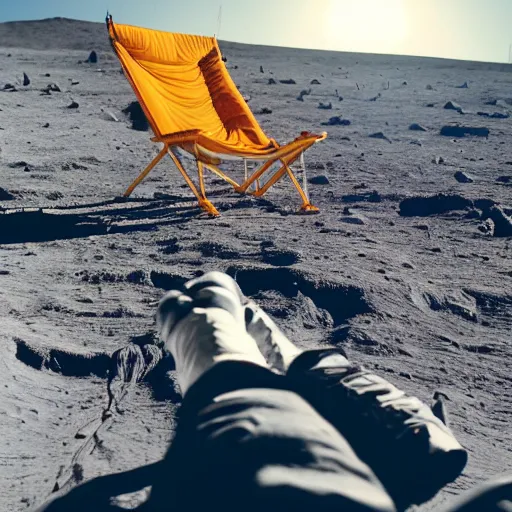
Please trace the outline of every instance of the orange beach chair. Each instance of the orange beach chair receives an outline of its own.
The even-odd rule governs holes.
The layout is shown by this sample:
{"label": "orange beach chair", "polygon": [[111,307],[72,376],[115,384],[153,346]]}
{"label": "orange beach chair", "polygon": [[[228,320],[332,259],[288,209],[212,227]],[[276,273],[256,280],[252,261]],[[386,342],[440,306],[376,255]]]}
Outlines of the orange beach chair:
{"label": "orange beach chair", "polygon": [[[237,192],[261,196],[273,185],[287,174],[302,198],[301,210],[309,212],[319,210],[309,202],[303,155],[313,144],[326,138],[326,133],[316,135],[305,132],[284,147],[266,136],[231,78],[223,61],[217,41],[214,37],[209,37],[170,33],[114,23],[111,16],[107,16],[107,26],[112,45],[153,131],[152,141],[164,144],[162,150],[124,193],[126,198],[165,155],[169,155],[205,211],[214,216],[220,214],[206,196],[203,170],[209,170],[231,184]],[[224,160],[243,160],[245,167],[245,181],[240,184],[225,174],[218,166]],[[176,153],[176,147],[194,156],[197,164],[198,186],[193,182]],[[303,188],[290,168],[297,159],[303,164]],[[249,175],[247,162],[254,162],[262,164]],[[280,168],[270,176],[272,167],[277,162]]]}

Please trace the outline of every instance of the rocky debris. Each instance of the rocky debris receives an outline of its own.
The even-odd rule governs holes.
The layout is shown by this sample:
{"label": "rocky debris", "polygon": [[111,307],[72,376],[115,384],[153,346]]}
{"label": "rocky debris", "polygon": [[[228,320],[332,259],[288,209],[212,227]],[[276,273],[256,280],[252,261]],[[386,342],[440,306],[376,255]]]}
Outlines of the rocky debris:
{"label": "rocky debris", "polygon": [[62,193],[57,191],[55,191],[47,194],[45,197],[49,200],[55,201],[63,198],[64,197]]}
{"label": "rocky debris", "polygon": [[409,126],[409,130],[414,131],[421,131],[426,132],[427,130],[426,128],[421,125],[417,123],[414,123]]}
{"label": "rocky debris", "polygon": [[458,86],[456,86],[456,88],[463,89],[467,89],[468,87],[468,83],[466,82],[465,81],[462,85]]}
{"label": "rocky debris", "polygon": [[309,83],[312,85],[319,85],[321,84],[319,80],[315,79],[314,79]]}
{"label": "rocky debris", "polygon": [[339,116],[335,116],[330,118],[327,122],[321,123],[321,125],[326,126],[349,126],[352,122],[346,119],[343,119]]}
{"label": "rocky debris", "polygon": [[496,179],[496,182],[503,184],[511,184],[512,186],[512,176],[504,175],[505,176],[501,176]]}
{"label": "rocky debris", "polygon": [[444,106],[443,108],[446,109],[450,110],[454,110],[462,114],[463,112],[462,107],[458,104],[454,102],[450,101],[448,101]]}
{"label": "rocky debris", "polygon": [[490,132],[489,128],[483,127],[474,127],[454,125],[447,125],[441,128],[440,135],[444,136],[461,138],[467,135],[472,136],[484,137],[488,137]]}
{"label": "rocky debris", "polygon": [[296,81],[295,80],[290,78],[291,79],[283,79],[278,81],[282,84],[289,85],[295,85],[296,83]]}
{"label": "rocky debris", "polygon": [[138,101],[132,101],[122,112],[128,115],[130,120],[132,123],[132,129],[139,131],[149,131],[149,124],[140,104]]}
{"label": "rocky debris", "polygon": [[103,119],[110,121],[119,122],[119,120],[115,114],[109,111],[106,111],[102,109],[103,114],[102,115]]}
{"label": "rocky debris", "polygon": [[17,90],[15,86],[13,84],[9,83],[8,83],[4,85],[3,89],[4,91],[15,92]]}
{"label": "rocky debris", "polygon": [[66,107],[69,109],[77,109],[79,108],[79,104],[75,101],[71,101],[73,102]]}
{"label": "rocky debris", "polygon": [[26,73],[24,71],[23,76],[23,86],[27,86],[30,85],[31,82],[30,79]]}
{"label": "rocky debris", "polygon": [[477,111],[477,115],[484,117],[495,119],[507,119],[510,117],[509,114],[505,113],[495,112],[491,114],[486,112],[479,111],[478,113]]}
{"label": "rocky debris", "polygon": [[264,69],[262,65],[260,65],[260,73],[264,73]]}
{"label": "rocky debris", "polygon": [[477,229],[484,234],[490,235],[493,236],[494,234],[494,224],[492,220],[488,218],[483,221],[482,224],[478,225]]}
{"label": "rocky debris", "polygon": [[416,196],[407,198],[401,201],[399,205],[399,215],[405,217],[415,216],[424,217],[432,215],[447,213],[451,211],[462,210],[473,207],[473,201],[467,199],[459,195],[453,194],[441,194],[443,193],[432,196]]}
{"label": "rocky debris", "polygon": [[369,135],[370,138],[381,139],[379,140],[384,140],[391,144],[392,142],[389,138],[385,136],[383,132],[376,132],[374,133]]}
{"label": "rocky debris", "polygon": [[86,61],[87,63],[91,63],[94,64],[98,62],[98,57],[96,51],[92,50],[94,51],[91,51],[87,60]]}
{"label": "rocky debris", "polygon": [[492,220],[494,224],[494,228],[493,237],[512,237],[512,218],[506,215],[502,208],[498,206],[493,206],[488,210],[487,214],[487,218]]}
{"label": "rocky debris", "polygon": [[79,85],[80,82],[76,80],[71,80],[71,85],[74,86]]}
{"label": "rocky debris", "polygon": [[311,89],[305,89],[303,90],[302,90],[297,98],[298,101],[304,101],[304,96],[310,95],[311,93]]}
{"label": "rocky debris", "polygon": [[369,99],[367,100],[373,102],[374,102],[381,97],[381,93],[378,93],[376,96]]}
{"label": "rocky debris", "polygon": [[257,114],[264,115],[272,114],[273,111],[270,108],[264,107],[257,112]]}
{"label": "rocky debris", "polygon": [[269,78],[268,80],[268,84],[270,85],[274,85],[277,84],[276,80],[273,78]]}
{"label": "rocky debris", "polygon": [[462,171],[458,171],[454,174],[454,178],[460,183],[473,183],[474,181],[469,175]]}
{"label": "rocky debris", "polygon": [[319,109],[327,110],[331,110],[332,108],[332,103],[330,102],[326,104],[320,102],[318,106]]}
{"label": "rocky debris", "polygon": [[308,183],[315,185],[327,185],[330,183],[328,178],[324,175],[318,175],[308,179]]}
{"label": "rocky debris", "polygon": [[433,89],[432,85],[428,84],[426,86],[426,90],[428,90],[432,91]]}
{"label": "rocky debris", "polygon": [[0,187],[0,200],[4,201],[8,200],[12,200],[16,198],[15,197],[5,189],[4,189]]}
{"label": "rocky debris", "polygon": [[437,156],[432,160],[432,164],[433,163],[437,165],[440,165],[445,163],[445,161],[443,157],[441,156]]}
{"label": "rocky debris", "polygon": [[59,86],[55,83],[49,83],[46,88],[50,91],[53,92],[61,92],[61,90]]}
{"label": "rocky debris", "polygon": [[47,122],[41,126],[44,128],[49,128],[50,126],[51,125]]}

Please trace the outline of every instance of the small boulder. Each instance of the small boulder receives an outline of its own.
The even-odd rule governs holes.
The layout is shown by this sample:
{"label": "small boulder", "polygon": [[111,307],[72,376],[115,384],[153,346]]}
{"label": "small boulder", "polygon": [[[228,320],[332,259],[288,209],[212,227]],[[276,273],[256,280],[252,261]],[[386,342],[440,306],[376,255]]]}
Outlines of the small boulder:
{"label": "small boulder", "polygon": [[69,109],[77,109],[79,108],[79,104],[75,101],[71,101],[73,102],[66,107]]}
{"label": "small boulder", "polygon": [[4,85],[3,90],[8,91],[16,91],[16,89],[14,85],[10,83],[8,83]]}
{"label": "small boulder", "polygon": [[436,165],[440,165],[445,163],[444,158],[441,156],[436,156],[432,161],[432,163],[435,163]]}
{"label": "small boulder", "polygon": [[46,89],[51,92],[61,92],[61,90],[59,86],[55,83],[51,83],[47,85]]}
{"label": "small boulder", "polygon": [[409,130],[416,131],[421,131],[425,132],[428,130],[421,125],[417,123],[414,123],[409,126]]}
{"label": "small boulder", "polygon": [[428,84],[426,86],[426,90],[428,90],[432,91],[433,89],[432,85]]}
{"label": "small boulder", "polygon": [[149,127],[149,124],[143,111],[138,101],[134,101],[129,104],[122,112],[129,115],[129,118],[132,123],[132,129],[139,131],[148,131]]}
{"label": "small boulder", "polygon": [[351,123],[351,121],[344,119],[338,116],[335,116],[330,118],[327,122],[321,123],[322,125],[327,126],[349,126]]}
{"label": "small boulder", "polygon": [[455,179],[460,183],[473,183],[474,181],[471,177],[462,171],[457,171],[454,175]]}
{"label": "small boulder", "polygon": [[27,86],[30,85],[31,82],[27,74],[24,71],[23,76],[23,86]]}
{"label": "small boulder", "polygon": [[469,88],[468,87],[468,83],[466,82],[465,81],[462,85],[458,86],[456,86],[456,88],[465,89]]}
{"label": "small boulder", "polygon": [[327,104],[323,104],[325,103],[320,102],[318,106],[319,109],[327,110],[331,110],[332,108],[332,103],[330,102]]}
{"label": "small boulder", "polygon": [[460,105],[454,102],[450,101],[448,101],[444,106],[443,108],[446,109],[450,110],[454,110],[460,113],[463,113],[462,108]]}
{"label": "small boulder", "polygon": [[444,136],[461,138],[466,136],[466,135],[482,137],[488,137],[490,132],[489,128],[483,127],[474,127],[451,125],[446,125],[448,126],[443,126],[440,132],[440,135]]}
{"label": "small boulder", "polygon": [[270,109],[266,107],[263,107],[258,113],[258,114],[267,115],[272,114],[273,111]]}
{"label": "small boulder", "polygon": [[92,50],[94,51],[91,51],[88,58],[86,62],[96,64],[98,60],[98,57],[96,51]]}
{"label": "small boulder", "polygon": [[282,84],[289,85],[295,85],[296,83],[296,81],[292,79],[282,79],[284,80],[280,80],[278,81]]}
{"label": "small boulder", "polygon": [[318,85],[322,84],[316,79],[313,79],[310,83],[312,85]]}
{"label": "small boulder", "polygon": [[264,73],[263,65],[262,67],[260,64],[260,73]]}
{"label": "small boulder", "polygon": [[505,176],[501,176],[496,179],[496,182],[504,184],[512,184],[512,176],[511,176],[503,175]]}
{"label": "small boulder", "polygon": [[374,133],[369,135],[370,138],[372,138],[384,140],[391,144],[392,142],[389,138],[385,136],[383,132],[376,132]]}
{"label": "small boulder", "polygon": [[275,79],[273,78],[269,78],[268,80],[268,84],[271,85],[275,85],[277,83]]}
{"label": "small boulder", "polygon": [[324,175],[320,175],[309,178],[308,181],[309,183],[315,185],[327,185],[330,183],[328,178]]}

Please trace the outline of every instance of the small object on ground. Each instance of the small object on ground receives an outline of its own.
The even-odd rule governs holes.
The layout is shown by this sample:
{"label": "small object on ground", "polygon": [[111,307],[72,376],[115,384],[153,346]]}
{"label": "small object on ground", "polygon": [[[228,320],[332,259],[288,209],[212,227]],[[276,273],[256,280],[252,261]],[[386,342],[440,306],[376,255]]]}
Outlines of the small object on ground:
{"label": "small object on ground", "polygon": [[61,92],[61,90],[59,86],[55,83],[49,83],[46,88],[48,91],[55,92]]}
{"label": "small object on ground", "polygon": [[458,86],[456,86],[456,88],[467,89],[468,87],[468,83],[466,82],[465,81],[462,85]]}
{"label": "small object on ground", "polygon": [[392,142],[389,138],[385,136],[383,132],[377,132],[370,134],[368,137],[378,139],[385,140],[390,143],[392,143]]}
{"label": "small object on ground", "polygon": [[14,85],[10,83],[8,83],[4,85],[3,90],[10,91],[15,91],[16,89]]}
{"label": "small object on ground", "polygon": [[327,110],[331,110],[332,108],[332,103],[330,102],[327,104],[323,104],[325,103],[320,102],[318,106],[319,109]]}
{"label": "small object on ground", "polygon": [[489,128],[483,127],[470,127],[466,126],[446,125],[448,126],[443,126],[439,134],[443,136],[456,137],[465,137],[466,135],[482,137],[488,137],[490,132]]}
{"label": "small object on ground", "polygon": [[494,230],[493,237],[512,237],[512,218],[508,217],[500,206],[494,206],[489,209],[488,218],[492,220],[494,224]]}
{"label": "small object on ground", "polygon": [[324,175],[320,175],[309,178],[308,181],[309,183],[315,185],[327,185],[330,183],[328,178]]}
{"label": "small object on ground", "polygon": [[43,128],[47,128],[51,126],[50,125],[47,121],[43,126]]}
{"label": "small object on ground", "polygon": [[441,156],[436,156],[432,161],[432,163],[435,163],[437,165],[443,164],[445,162],[443,157]]}
{"label": "small object on ground", "polygon": [[425,132],[428,130],[421,125],[417,123],[414,123],[409,126],[409,130],[416,131],[421,131]]}
{"label": "small object on ground", "polygon": [[371,98],[367,101],[370,101],[374,102],[381,97],[381,93],[379,93],[374,97]]}
{"label": "small object on ground", "polygon": [[272,110],[266,107],[264,107],[257,113],[264,115],[268,114],[272,114]]}
{"label": "small object on ground", "polygon": [[460,183],[473,183],[474,181],[471,177],[462,171],[457,171],[454,175],[455,179]]}
{"label": "small object on ground", "polygon": [[322,125],[327,126],[349,126],[352,122],[346,119],[343,119],[339,116],[335,116],[330,118],[327,122],[321,123]]}
{"label": "small object on ground", "polygon": [[292,79],[282,79],[284,80],[279,80],[279,81],[281,84],[292,85],[296,84],[296,81]]}
{"label": "small object on ground", "polygon": [[321,84],[320,81],[316,80],[318,79],[314,79],[309,83],[312,85],[319,85]]}
{"label": "small object on ground", "polygon": [[[408,82],[407,81],[403,81],[402,85],[405,86],[409,85],[408,84]],[[388,87],[389,89],[389,86]]]}
{"label": "small object on ground", "polygon": [[69,109],[75,109],[79,108],[79,104],[75,101],[71,101],[73,102],[66,107]]}
{"label": "small object on ground", "polygon": [[27,86],[30,85],[31,82],[27,74],[24,71],[23,76],[23,86]]}
{"label": "small object on ground", "polygon": [[490,118],[501,119],[507,119],[511,116],[507,113],[494,112],[494,113],[489,116]]}
{"label": "small object on ground", "polygon": [[297,98],[298,101],[304,101],[303,97],[311,94],[311,89],[305,89],[303,90],[302,90]]}
{"label": "small object on ground", "polygon": [[460,105],[454,102],[450,101],[448,101],[444,106],[443,108],[446,109],[450,110],[454,110],[460,113],[463,113],[462,108]]}
{"label": "small object on ground", "polygon": [[501,183],[508,184],[512,184],[512,176],[501,176],[496,179],[496,182]]}
{"label": "small object on ground", "polygon": [[96,51],[92,50],[94,51],[91,51],[88,58],[86,62],[91,63],[97,63],[98,59]]}
{"label": "small object on ground", "polygon": [[426,90],[433,90],[433,88],[431,84],[427,84],[426,86]]}
{"label": "small object on ground", "polygon": [[149,125],[145,115],[138,101],[132,101],[123,111],[124,114],[128,114],[131,122],[132,122],[132,129],[139,131],[148,131]]}
{"label": "small object on ground", "polygon": [[275,85],[277,83],[275,79],[273,78],[269,78],[268,83],[270,85]]}
{"label": "small object on ground", "polygon": [[80,82],[76,80],[72,80],[71,83],[72,86],[77,85],[80,83]]}
{"label": "small object on ground", "polygon": [[260,73],[264,73],[264,71],[263,66],[260,66]]}

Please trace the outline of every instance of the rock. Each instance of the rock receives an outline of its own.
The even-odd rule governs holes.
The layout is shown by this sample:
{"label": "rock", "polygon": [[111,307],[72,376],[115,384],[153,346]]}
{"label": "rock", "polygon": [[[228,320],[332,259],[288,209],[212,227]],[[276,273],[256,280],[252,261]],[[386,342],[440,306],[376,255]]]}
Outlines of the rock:
{"label": "rock", "polygon": [[264,107],[258,112],[256,113],[264,115],[272,114],[273,111],[270,109],[266,107]]}
{"label": "rock", "polygon": [[407,81],[403,81],[402,84],[403,86],[407,86],[408,84],[408,82]]}
{"label": "rock", "polygon": [[71,83],[72,86],[79,85],[80,82],[76,80],[72,80]]}
{"label": "rock", "polygon": [[431,90],[429,91],[433,90],[433,89],[432,85],[428,84],[426,86],[426,90]]}
{"label": "rock", "polygon": [[432,161],[432,163],[435,163],[437,165],[443,164],[445,162],[443,157],[441,156],[436,156]]}
{"label": "rock", "polygon": [[370,98],[368,101],[374,102],[381,97],[381,93],[378,93],[377,96]]}
{"label": "rock", "polygon": [[31,82],[27,74],[24,71],[23,76],[23,86],[27,86],[30,85]]}
{"label": "rock", "polygon": [[448,126],[443,126],[439,134],[443,136],[454,137],[465,137],[466,135],[482,137],[488,137],[490,132],[489,128],[483,127],[472,127],[466,126],[446,125]]}
{"label": "rock", "polygon": [[512,184],[512,176],[508,176],[504,175],[506,176],[501,176],[496,179],[496,182],[506,184]]}
{"label": "rock", "polygon": [[52,92],[61,92],[61,90],[59,86],[55,83],[51,83],[47,85],[46,90]]}
{"label": "rock", "polygon": [[119,122],[119,119],[112,112],[108,111],[104,111],[104,112],[103,116],[105,120],[113,121],[115,122]]}
{"label": "rock", "polygon": [[314,79],[309,83],[312,85],[319,85],[321,84],[320,81],[316,80],[318,79]]}
{"label": "rock", "polygon": [[327,185],[330,183],[328,178],[324,175],[320,175],[309,178],[308,181],[309,183],[315,185]]}
{"label": "rock", "polygon": [[24,168],[24,172],[31,172],[31,170],[29,166],[27,164]]}
{"label": "rock", "polygon": [[320,102],[318,106],[319,109],[327,110],[331,110],[332,108],[332,103],[325,104],[321,102]]}
{"label": "rock", "polygon": [[71,101],[73,102],[66,107],[69,109],[75,109],[79,108],[79,104],[77,102],[73,101]]}
{"label": "rock", "polygon": [[494,113],[489,116],[490,118],[499,119],[507,119],[511,116],[507,113],[494,112]]}
{"label": "rock", "polygon": [[375,132],[377,133],[370,134],[369,137],[372,138],[378,139],[385,140],[391,144],[392,142],[390,139],[385,136],[383,132]]}
{"label": "rock", "polygon": [[8,91],[16,91],[16,89],[14,85],[10,83],[8,83],[4,85],[3,90]]}
{"label": "rock", "polygon": [[269,85],[273,85],[277,83],[275,79],[271,78],[269,78],[268,83]]}
{"label": "rock", "polygon": [[435,106],[435,104],[433,103],[427,103],[425,106],[428,108],[434,108]]}
{"label": "rock", "polygon": [[460,113],[463,113],[462,108],[460,105],[454,102],[450,101],[448,101],[444,106],[443,108],[445,109],[454,110]]}
{"label": "rock", "polygon": [[12,200],[16,198],[15,197],[5,189],[4,189],[0,187],[0,200],[4,201],[8,200]]}
{"label": "rock", "polygon": [[94,51],[91,51],[87,60],[86,61],[86,62],[95,64],[98,60],[98,57],[96,51],[92,50]]}
{"label": "rock", "polygon": [[484,222],[477,227],[478,230],[485,234],[488,234],[492,236],[494,235],[494,224],[492,220],[487,218]]}
{"label": "rock", "polygon": [[486,101],[484,104],[486,105],[495,106],[497,105],[497,100],[495,99],[491,99],[493,100]]}
{"label": "rock", "polygon": [[460,183],[473,183],[474,181],[471,177],[462,171],[457,171],[454,175],[455,179]]}
{"label": "rock", "polygon": [[43,127],[44,128],[49,128],[50,126],[50,125],[48,122],[44,124]]}
{"label": "rock", "polygon": [[465,83],[459,86],[456,86],[456,88],[466,89],[468,88],[468,84],[467,82],[463,82]]}
{"label": "rock", "polygon": [[432,215],[446,213],[451,211],[462,210],[473,207],[473,201],[467,199],[459,195],[438,194],[433,196],[416,196],[404,199],[400,202],[399,209],[399,214],[404,217],[415,216],[424,217]]}
{"label": "rock", "polygon": [[342,126],[349,126],[351,123],[351,121],[342,118],[338,116],[334,116],[336,117],[331,117],[327,122],[321,123],[322,125],[327,126],[337,126],[335,125]]}
{"label": "rock", "polygon": [[122,112],[125,114],[129,115],[129,118],[132,123],[132,129],[139,131],[149,131],[149,124],[143,111],[138,101],[132,101]]}
{"label": "rock", "polygon": [[311,94],[311,89],[307,89],[309,90],[302,90],[297,98],[297,100],[302,101],[304,101],[303,97]]}
{"label": "rock", "polygon": [[295,85],[296,83],[296,81],[292,79],[282,79],[284,80],[280,80],[278,81],[282,84],[289,85]]}
{"label": "rock", "polygon": [[428,130],[419,124],[415,123],[414,123],[409,126],[409,130],[416,131],[421,131],[425,132]]}
{"label": "rock", "polygon": [[512,237],[512,218],[506,215],[502,208],[498,206],[493,206],[488,213],[488,217],[493,221],[494,225],[494,230],[493,237]]}
{"label": "rock", "polygon": [[264,73],[263,65],[262,67],[260,64],[260,73]]}

